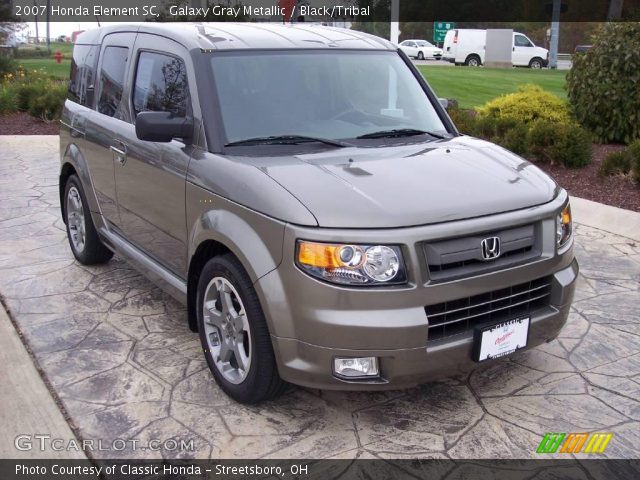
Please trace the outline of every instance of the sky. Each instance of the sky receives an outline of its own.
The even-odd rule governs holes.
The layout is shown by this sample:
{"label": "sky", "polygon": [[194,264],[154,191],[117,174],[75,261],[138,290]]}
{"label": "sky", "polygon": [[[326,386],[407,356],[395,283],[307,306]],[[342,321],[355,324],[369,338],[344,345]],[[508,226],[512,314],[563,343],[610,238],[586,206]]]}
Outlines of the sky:
{"label": "sky", "polygon": [[[97,22],[51,22],[50,27],[50,35],[52,39],[54,39],[62,35],[71,36],[72,31],[83,30],[87,30],[93,28],[97,28],[98,26]],[[24,32],[29,36],[35,36],[36,31],[35,22],[26,22],[28,27]],[[46,22],[38,22],[38,33],[41,38],[46,38]],[[109,22],[101,22],[101,25],[109,24]]]}

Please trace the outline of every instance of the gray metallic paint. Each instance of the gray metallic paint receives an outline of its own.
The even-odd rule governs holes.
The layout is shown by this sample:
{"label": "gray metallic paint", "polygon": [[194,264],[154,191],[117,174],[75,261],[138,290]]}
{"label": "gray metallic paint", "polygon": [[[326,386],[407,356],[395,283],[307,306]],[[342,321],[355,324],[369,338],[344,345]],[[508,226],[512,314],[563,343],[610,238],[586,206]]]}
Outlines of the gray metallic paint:
{"label": "gray metallic paint", "polygon": [[[241,260],[254,284],[268,323],[281,377],[291,382],[312,387],[338,389],[381,389],[402,387],[473,368],[470,334],[427,344],[428,320],[423,306],[501,288],[553,274],[551,307],[533,314],[529,347],[554,338],[566,320],[578,270],[571,242],[558,252],[555,246],[555,217],[567,201],[567,194],[533,165],[495,145],[467,137],[422,144],[309,152],[292,155],[233,155],[222,147],[210,74],[194,75],[210,62],[200,49],[313,48],[353,48],[394,49],[388,42],[360,33],[306,26],[216,25],[204,36],[199,25],[143,25],[101,28],[97,38],[120,31],[143,32],[158,35],[166,50],[184,58],[188,65],[196,125],[193,145],[187,146],[176,141],[163,146],[130,138],[133,118],[113,119],[66,101],[61,128],[61,160],[77,170],[91,206],[92,216],[103,242],[130,261],[137,269],[186,304],[188,266],[201,242],[212,240],[224,245]],[[450,282],[436,282],[430,279],[421,242],[521,225],[541,222],[542,256],[528,264]],[[308,276],[294,264],[297,239],[331,242],[400,244],[409,276],[407,285],[371,288],[335,286]],[[346,382],[331,376],[331,360],[335,356],[381,356],[382,379],[362,383]],[[113,140],[128,141],[129,169],[118,172],[109,146]],[[438,103],[431,91],[425,86],[432,102]],[[175,194],[184,196],[184,202],[175,202]],[[446,117],[439,104],[433,106]]]}

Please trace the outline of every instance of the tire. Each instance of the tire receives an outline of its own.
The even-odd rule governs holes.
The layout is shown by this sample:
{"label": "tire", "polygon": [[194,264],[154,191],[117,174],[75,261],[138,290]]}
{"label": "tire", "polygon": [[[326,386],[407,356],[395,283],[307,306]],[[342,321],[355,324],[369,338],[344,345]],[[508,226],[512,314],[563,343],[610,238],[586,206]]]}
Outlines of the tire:
{"label": "tire", "polygon": [[466,58],[465,63],[466,66],[475,67],[481,66],[481,62],[480,57],[474,54],[470,55]]}
{"label": "tire", "polygon": [[420,60],[424,60],[424,55],[422,51],[419,51],[417,55],[417,59]]}
{"label": "tire", "polygon": [[253,404],[277,397],[285,391],[288,384],[280,379],[271,342],[271,338],[259,300],[248,275],[238,260],[232,254],[224,254],[213,258],[207,262],[202,271],[198,282],[196,307],[199,334],[206,361],[218,386],[230,397],[240,403]]}
{"label": "tire", "polygon": [[534,69],[541,69],[543,66],[543,61],[541,58],[535,57],[529,63],[529,68]]}
{"label": "tire", "polygon": [[65,186],[63,203],[67,235],[70,247],[74,256],[81,264],[86,265],[102,264],[110,260],[114,253],[104,245],[97,234],[85,194],[78,177],[74,174],[68,178]]}

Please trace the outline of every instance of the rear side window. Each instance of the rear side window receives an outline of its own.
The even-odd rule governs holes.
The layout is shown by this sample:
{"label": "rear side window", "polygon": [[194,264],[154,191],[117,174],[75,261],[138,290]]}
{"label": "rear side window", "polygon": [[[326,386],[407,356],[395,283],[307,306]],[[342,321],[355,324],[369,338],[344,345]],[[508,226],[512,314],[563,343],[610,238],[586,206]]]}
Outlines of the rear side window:
{"label": "rear side window", "polygon": [[184,62],[179,58],[151,52],[142,52],[139,57],[135,80],[135,86],[133,94],[133,100],[134,110],[136,114],[143,111],[165,111],[173,113],[176,117],[185,117],[189,112],[189,98],[186,69]]}
{"label": "rear side window", "polygon": [[100,74],[100,96],[98,104],[98,111],[103,114],[112,117],[117,116],[121,102],[127,65],[128,49],[129,48],[110,46],[105,48]]}
{"label": "rear side window", "polygon": [[88,103],[90,101],[87,96],[87,90],[94,87],[95,69],[99,47],[95,45],[75,45],[73,51],[68,96],[69,100],[82,105],[92,107]]}

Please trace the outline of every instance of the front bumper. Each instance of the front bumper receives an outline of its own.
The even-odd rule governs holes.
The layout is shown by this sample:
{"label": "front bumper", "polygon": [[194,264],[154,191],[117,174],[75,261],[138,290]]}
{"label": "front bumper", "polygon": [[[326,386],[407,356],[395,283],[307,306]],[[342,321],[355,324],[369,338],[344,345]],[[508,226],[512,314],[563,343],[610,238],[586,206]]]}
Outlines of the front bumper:
{"label": "front bumper", "polygon": [[[255,284],[272,336],[272,341],[281,377],[292,383],[314,388],[351,390],[403,388],[441,377],[469,371],[479,364],[472,360],[473,328],[455,336],[429,341],[429,321],[425,312],[425,306],[473,296],[546,277],[552,279],[548,305],[529,312],[531,319],[528,348],[555,338],[566,321],[573,296],[579,266],[573,257],[572,245],[556,253],[555,240],[555,217],[567,199],[564,193],[548,204],[493,216],[404,229],[364,230],[316,229],[289,225],[285,230],[284,249],[286,260],[277,268],[259,279]],[[450,237],[512,226],[529,222],[538,222],[543,243],[541,256],[530,263],[457,280],[439,282],[431,279],[419,246],[425,240]],[[296,239],[332,242],[401,244],[409,278],[407,285],[379,288],[338,287],[310,277],[295,266],[293,259]],[[381,376],[374,380],[345,381],[332,375],[333,357],[379,357]]]}
{"label": "front bumper", "polygon": [[[472,360],[473,334],[472,330],[464,334],[456,336],[455,340],[443,339],[443,341],[431,342],[417,348],[386,350],[354,350],[323,347],[292,339],[273,337],[273,343],[279,363],[279,370],[281,377],[292,383],[312,388],[335,390],[380,390],[406,388],[437,379],[467,373],[481,364]],[[553,305],[548,309],[532,313],[527,349],[531,348],[554,339],[565,324],[568,316],[578,271],[578,263],[574,260],[570,266],[554,275],[552,297],[563,298],[564,305]],[[348,381],[334,377],[330,372],[334,357],[371,357],[379,357],[380,377],[375,379]],[[387,311],[388,319],[394,319],[395,312]],[[482,363],[488,363],[496,360],[490,360]]]}

